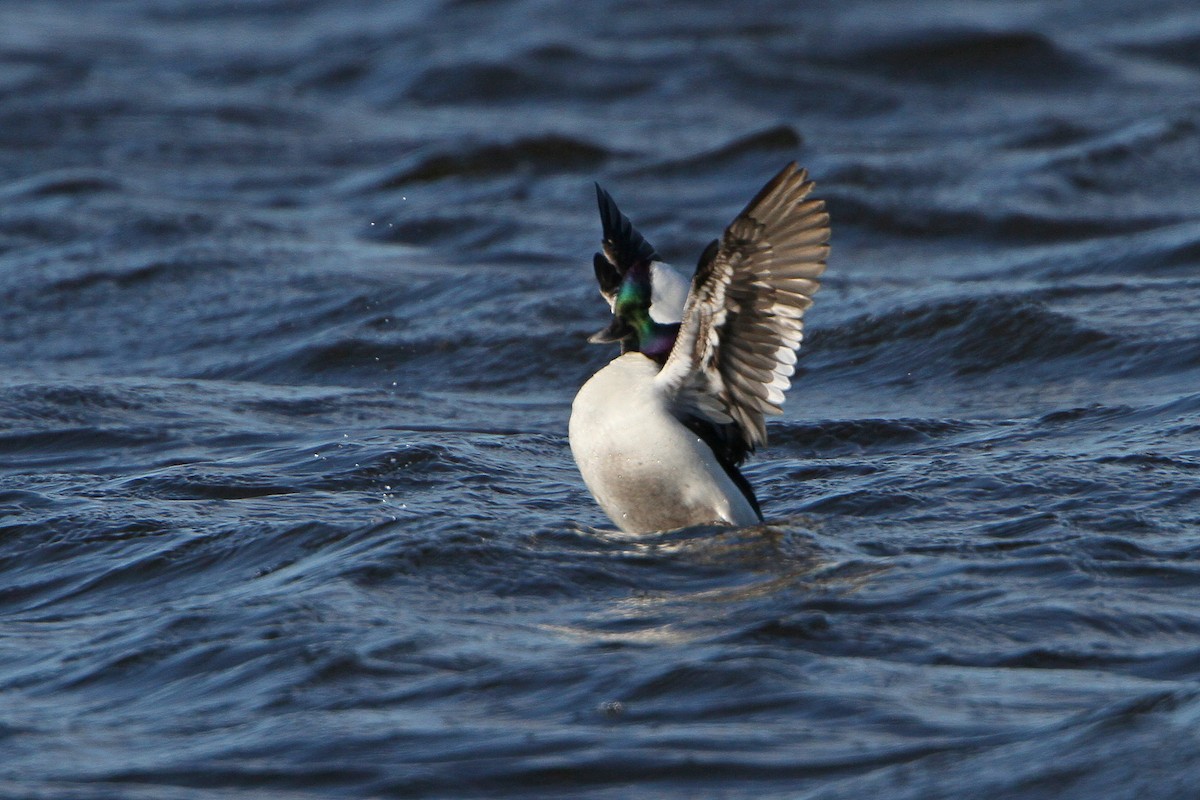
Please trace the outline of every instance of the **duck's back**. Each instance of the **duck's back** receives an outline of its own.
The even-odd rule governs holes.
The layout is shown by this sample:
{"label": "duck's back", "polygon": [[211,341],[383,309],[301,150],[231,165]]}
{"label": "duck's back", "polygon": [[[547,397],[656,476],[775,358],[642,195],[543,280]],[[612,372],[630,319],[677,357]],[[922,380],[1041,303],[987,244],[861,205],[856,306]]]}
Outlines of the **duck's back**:
{"label": "duck's back", "polygon": [[641,353],[630,352],[620,356],[594,375],[580,390],[574,401],[569,427],[570,446],[585,482],[602,509],[623,531],[649,532],[707,523],[750,525],[761,521],[750,502],[721,466],[710,447],[675,417],[655,380],[660,366]]}

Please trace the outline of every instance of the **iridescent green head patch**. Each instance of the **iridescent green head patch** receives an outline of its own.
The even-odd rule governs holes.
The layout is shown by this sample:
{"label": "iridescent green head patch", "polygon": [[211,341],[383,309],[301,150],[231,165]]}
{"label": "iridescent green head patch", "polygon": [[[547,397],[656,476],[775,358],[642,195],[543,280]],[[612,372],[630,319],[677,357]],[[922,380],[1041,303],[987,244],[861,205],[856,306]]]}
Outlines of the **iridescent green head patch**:
{"label": "iridescent green head patch", "polygon": [[660,362],[664,361],[673,347],[679,328],[679,323],[658,323],[651,316],[652,290],[650,265],[646,262],[640,262],[633,265],[626,274],[619,288],[615,299],[613,311],[631,330],[631,334],[623,344],[627,351],[641,352]]}

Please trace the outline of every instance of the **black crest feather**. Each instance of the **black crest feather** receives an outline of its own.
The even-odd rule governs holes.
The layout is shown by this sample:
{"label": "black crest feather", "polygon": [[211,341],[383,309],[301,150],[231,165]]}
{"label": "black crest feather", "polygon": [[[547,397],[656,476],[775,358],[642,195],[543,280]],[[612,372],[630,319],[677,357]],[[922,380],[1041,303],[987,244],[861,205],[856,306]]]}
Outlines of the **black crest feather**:
{"label": "black crest feather", "polygon": [[[604,252],[602,256],[609,261],[621,278],[634,263],[646,263],[661,260],[653,247],[633,226],[629,219],[621,212],[609,193],[596,183],[597,200],[602,223]],[[600,277],[600,269],[597,265],[597,277],[603,289],[606,281]]]}

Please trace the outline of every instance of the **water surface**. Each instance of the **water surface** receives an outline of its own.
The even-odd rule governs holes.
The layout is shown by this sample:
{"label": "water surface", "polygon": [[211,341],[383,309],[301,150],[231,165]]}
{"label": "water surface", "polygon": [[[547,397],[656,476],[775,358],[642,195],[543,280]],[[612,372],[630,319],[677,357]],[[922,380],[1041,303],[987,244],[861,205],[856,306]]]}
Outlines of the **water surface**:
{"label": "water surface", "polygon": [[[1200,93],[1200,13],[1187,2],[866,2],[638,3],[121,0],[0,5],[0,795],[15,798],[327,798],[331,797],[1192,798],[1200,775]],[[834,248],[785,415],[770,425],[771,445],[747,466],[770,522],[761,528],[617,537],[583,488],[564,439],[571,397],[612,352],[584,342],[606,319],[589,267],[600,234],[591,181],[603,182],[662,254],[685,269],[767,178],[792,158],[810,168],[833,215]]]}

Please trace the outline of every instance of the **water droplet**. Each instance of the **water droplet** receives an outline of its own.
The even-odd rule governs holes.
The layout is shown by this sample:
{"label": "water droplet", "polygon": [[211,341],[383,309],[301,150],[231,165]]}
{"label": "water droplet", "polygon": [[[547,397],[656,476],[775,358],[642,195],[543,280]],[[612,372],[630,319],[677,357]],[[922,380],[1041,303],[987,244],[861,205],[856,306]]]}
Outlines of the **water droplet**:
{"label": "water droplet", "polygon": [[598,707],[599,713],[606,717],[613,718],[622,715],[624,711],[624,705],[619,701],[614,700],[601,702]]}

